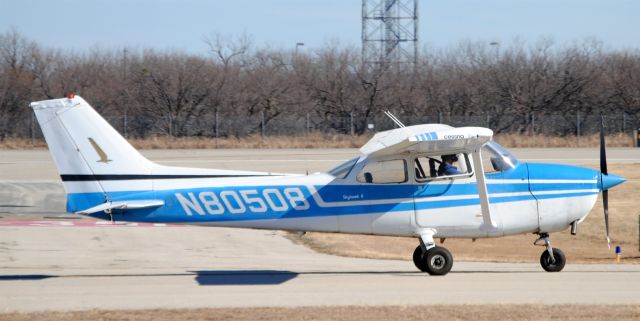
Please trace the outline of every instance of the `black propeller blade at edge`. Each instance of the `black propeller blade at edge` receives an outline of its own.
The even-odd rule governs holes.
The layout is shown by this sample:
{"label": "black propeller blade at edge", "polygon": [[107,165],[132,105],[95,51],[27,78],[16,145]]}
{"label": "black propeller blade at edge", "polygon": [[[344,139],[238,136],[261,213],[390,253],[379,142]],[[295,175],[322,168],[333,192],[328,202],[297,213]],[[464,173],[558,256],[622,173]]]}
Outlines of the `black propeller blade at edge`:
{"label": "black propeller blade at edge", "polygon": [[611,249],[610,243],[609,228],[609,222],[608,199],[608,190],[604,190],[604,182],[603,177],[608,174],[606,158],[605,134],[604,125],[604,117],[605,116],[601,115],[600,141],[600,160],[601,182],[602,188],[603,204],[605,223],[605,227],[607,243],[609,250]]}
{"label": "black propeller blade at edge", "polygon": [[603,198],[603,205],[604,211],[605,225],[607,243],[610,250],[611,247],[610,245],[609,226],[609,221],[608,200],[608,192],[609,191],[605,190],[602,192]]}
{"label": "black propeller blade at edge", "polygon": [[607,175],[608,174],[606,158],[605,136],[604,123],[604,117],[605,116],[601,115],[601,119],[600,138],[600,170],[603,175]]}

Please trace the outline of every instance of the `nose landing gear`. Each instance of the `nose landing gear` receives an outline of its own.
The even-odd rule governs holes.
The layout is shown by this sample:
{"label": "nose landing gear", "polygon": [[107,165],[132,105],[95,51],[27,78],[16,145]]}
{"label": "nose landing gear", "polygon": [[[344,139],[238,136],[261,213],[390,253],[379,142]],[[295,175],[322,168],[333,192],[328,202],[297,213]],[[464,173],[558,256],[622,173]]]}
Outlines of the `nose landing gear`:
{"label": "nose landing gear", "polygon": [[[543,269],[548,272],[560,272],[564,267],[566,262],[566,258],[564,254],[561,250],[556,248],[552,248],[549,238],[549,235],[546,233],[540,233],[538,239],[534,243],[534,245],[542,245],[546,247],[546,250],[542,254],[540,258],[540,263]],[[540,240],[544,242],[544,244],[540,244]]]}

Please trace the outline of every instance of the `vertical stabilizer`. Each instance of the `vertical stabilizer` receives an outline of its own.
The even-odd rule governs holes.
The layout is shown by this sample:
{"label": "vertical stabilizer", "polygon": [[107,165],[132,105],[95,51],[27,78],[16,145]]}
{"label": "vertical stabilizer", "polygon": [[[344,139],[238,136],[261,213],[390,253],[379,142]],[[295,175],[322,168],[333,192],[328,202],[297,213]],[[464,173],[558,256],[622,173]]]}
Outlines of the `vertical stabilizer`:
{"label": "vertical stabilizer", "polygon": [[[67,194],[67,210],[75,212],[103,202],[109,199],[111,194],[122,189],[127,182],[120,180],[112,180],[113,176],[132,175],[147,175],[151,173],[152,163],[145,158],[83,99],[78,96],[70,96],[69,98],[57,99],[35,102],[30,105],[34,111],[62,180]],[[127,185],[128,190],[146,191],[153,189],[151,180],[135,181],[135,186]]]}

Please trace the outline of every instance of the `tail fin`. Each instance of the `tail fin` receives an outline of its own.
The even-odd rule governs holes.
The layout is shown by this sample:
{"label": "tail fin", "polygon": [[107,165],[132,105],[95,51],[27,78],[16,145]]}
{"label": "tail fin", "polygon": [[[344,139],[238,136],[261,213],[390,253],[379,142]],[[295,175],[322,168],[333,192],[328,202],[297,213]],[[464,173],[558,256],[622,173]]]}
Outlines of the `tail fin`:
{"label": "tail fin", "polygon": [[[149,175],[154,164],[145,158],[83,99],[78,96],[70,96],[69,98],[57,99],[35,102],[30,105],[34,111],[63,182],[67,195],[67,210],[73,212],[93,206],[109,200],[110,194],[120,189],[116,182],[100,179],[112,175]],[[141,191],[152,190],[152,181],[141,181],[136,183],[135,189]]]}

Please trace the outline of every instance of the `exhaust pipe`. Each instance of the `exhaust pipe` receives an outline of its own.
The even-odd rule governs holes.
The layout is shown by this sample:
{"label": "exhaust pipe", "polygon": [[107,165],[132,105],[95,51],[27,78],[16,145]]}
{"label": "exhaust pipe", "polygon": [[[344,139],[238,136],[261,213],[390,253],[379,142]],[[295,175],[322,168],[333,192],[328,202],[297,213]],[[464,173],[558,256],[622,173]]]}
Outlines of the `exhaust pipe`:
{"label": "exhaust pipe", "polygon": [[578,220],[571,222],[571,235],[576,235],[577,233]]}

